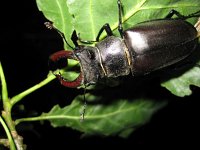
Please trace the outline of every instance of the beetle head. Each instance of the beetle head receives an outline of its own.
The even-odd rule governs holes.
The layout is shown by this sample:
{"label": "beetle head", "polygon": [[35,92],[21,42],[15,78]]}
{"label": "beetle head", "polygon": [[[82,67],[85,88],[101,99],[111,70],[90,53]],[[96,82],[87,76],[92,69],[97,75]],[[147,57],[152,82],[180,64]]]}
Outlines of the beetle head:
{"label": "beetle head", "polygon": [[[98,52],[97,47],[85,46],[79,46],[73,51],[64,51],[66,50],[59,51],[51,55],[49,61],[50,70],[55,71],[56,69],[60,69],[63,68],[63,63],[66,67],[67,66],[67,62],[66,59],[69,59],[78,60],[80,65],[80,73],[78,77],[75,80],[71,81],[65,79],[60,73],[55,75],[59,80],[61,84],[67,87],[74,88],[81,86],[82,84],[87,85],[94,84],[98,82],[99,78],[103,78],[105,75],[100,64],[101,64],[100,57]],[[64,64],[63,62],[64,60]]]}

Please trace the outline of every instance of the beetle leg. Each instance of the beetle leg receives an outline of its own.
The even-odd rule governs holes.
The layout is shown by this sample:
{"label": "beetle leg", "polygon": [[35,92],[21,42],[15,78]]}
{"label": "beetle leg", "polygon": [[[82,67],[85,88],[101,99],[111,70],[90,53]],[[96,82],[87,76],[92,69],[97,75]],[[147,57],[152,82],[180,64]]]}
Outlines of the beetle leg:
{"label": "beetle leg", "polygon": [[[77,60],[76,56],[74,55],[73,51],[69,51],[61,50],[63,51],[59,51],[55,53],[50,56],[49,61],[50,70],[54,71],[59,67],[56,67],[57,62],[59,65],[59,61],[61,60],[65,60],[66,63],[68,61],[65,59],[72,59]],[[75,88],[81,85],[83,81],[83,76],[81,72],[80,72],[79,76],[74,80],[73,81],[69,81],[64,78],[59,72],[59,74],[55,74],[55,75],[62,85],[67,86],[65,87]]]}
{"label": "beetle leg", "polygon": [[173,9],[169,12],[169,14],[164,18],[172,18],[173,16],[174,15],[175,15],[179,18],[185,20],[189,18],[195,17],[199,17],[200,15],[200,11],[198,11],[189,15],[185,16],[181,14],[177,11]]}
{"label": "beetle leg", "polygon": [[105,24],[104,24],[98,33],[98,34],[95,41],[83,40],[80,38],[80,32],[78,35],[78,40],[82,43],[87,44],[91,44],[97,42],[99,42],[99,39],[104,30],[106,31],[107,35],[108,36],[112,36],[113,34],[109,24],[107,23]]}
{"label": "beetle leg", "polygon": [[75,46],[76,47],[78,47],[79,46],[77,41],[80,39],[78,37],[75,29],[72,34],[71,39]]}
{"label": "beetle leg", "polygon": [[98,41],[87,40],[84,40],[80,38],[80,34],[79,32],[77,37],[79,42],[86,44],[93,44],[94,43]]}
{"label": "beetle leg", "polygon": [[187,16],[185,16],[186,20],[188,18],[196,17],[199,17],[200,15],[200,10]]}
{"label": "beetle leg", "polygon": [[119,0],[117,1],[118,7],[119,19],[118,30],[122,38],[123,38],[123,33],[122,20],[122,15],[123,9],[122,5],[121,0]]}
{"label": "beetle leg", "polygon": [[165,18],[171,18],[175,15],[179,18],[184,18],[184,16],[182,15],[177,11],[173,9],[172,9]]}
{"label": "beetle leg", "polygon": [[[80,37],[80,32],[78,38],[80,42],[88,44],[91,44],[95,42],[99,42],[99,39],[104,30],[105,30],[105,31],[107,34],[107,36],[112,36],[113,34],[109,24],[107,23],[103,25],[99,31],[97,37],[96,36],[96,41],[92,41],[82,40]],[[119,19],[118,30],[121,36],[122,37],[123,37],[123,33],[122,20],[122,11],[123,7],[122,9],[122,4],[120,0],[118,0],[117,3],[118,3],[119,15]]]}
{"label": "beetle leg", "polygon": [[109,24],[107,23],[103,25],[98,34],[96,38],[97,43],[98,42],[101,35],[104,30],[105,30],[108,36],[112,36],[113,34]]}
{"label": "beetle leg", "polygon": [[80,120],[81,122],[84,121],[86,109],[87,104],[85,96],[86,92],[86,85],[84,88],[84,104],[82,110],[82,112],[80,114]]}

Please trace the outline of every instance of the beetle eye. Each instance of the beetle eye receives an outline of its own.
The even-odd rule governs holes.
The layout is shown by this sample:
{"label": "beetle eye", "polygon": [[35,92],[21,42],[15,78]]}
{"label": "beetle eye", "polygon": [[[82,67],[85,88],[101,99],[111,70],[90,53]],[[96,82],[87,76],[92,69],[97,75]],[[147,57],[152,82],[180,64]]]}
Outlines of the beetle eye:
{"label": "beetle eye", "polygon": [[88,52],[89,54],[89,58],[91,59],[95,59],[95,55],[94,51],[90,51]]}

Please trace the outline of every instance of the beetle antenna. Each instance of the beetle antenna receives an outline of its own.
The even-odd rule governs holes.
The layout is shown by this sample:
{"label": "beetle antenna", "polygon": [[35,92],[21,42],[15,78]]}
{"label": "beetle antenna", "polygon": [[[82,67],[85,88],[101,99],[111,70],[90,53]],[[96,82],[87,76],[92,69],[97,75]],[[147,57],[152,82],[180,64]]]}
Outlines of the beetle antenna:
{"label": "beetle antenna", "polygon": [[86,94],[86,89],[87,91],[85,84],[84,86],[84,95],[83,93],[84,102],[81,114],[80,115],[80,121],[83,122],[85,118],[86,107],[87,105],[85,94]]}
{"label": "beetle antenna", "polygon": [[63,33],[59,30],[53,26],[53,24],[49,22],[45,22],[44,24],[48,29],[52,30],[52,29],[58,32],[60,35],[64,40],[67,45],[74,50],[75,48],[70,45],[67,41],[65,37],[64,33]]}

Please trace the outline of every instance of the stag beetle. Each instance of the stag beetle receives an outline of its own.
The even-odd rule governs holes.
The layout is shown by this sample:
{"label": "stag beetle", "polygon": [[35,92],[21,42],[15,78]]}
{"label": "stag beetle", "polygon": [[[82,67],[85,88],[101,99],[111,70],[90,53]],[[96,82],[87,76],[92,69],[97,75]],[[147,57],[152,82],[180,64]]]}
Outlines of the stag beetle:
{"label": "stag beetle", "polygon": [[[114,36],[108,23],[105,24],[100,30],[95,41],[83,41],[77,36],[76,31],[74,31],[71,38],[75,46],[74,51],[63,50],[55,53],[50,56],[50,62],[55,63],[62,59],[73,59],[79,61],[81,70],[79,76],[75,80],[71,81],[66,80],[61,74],[55,74],[63,86],[74,88],[83,85],[94,84],[104,78],[115,78],[121,76],[125,76],[132,73],[133,76],[142,75],[152,72],[152,71],[160,69],[176,63],[182,60],[191,54],[192,51],[197,47],[200,30],[200,25],[199,21],[195,26],[186,21],[186,19],[200,16],[200,11],[191,14],[187,16],[183,16],[178,12],[174,10],[170,11],[166,18],[147,21],[139,23],[128,29],[123,30],[122,23],[122,5],[120,0],[116,2],[118,3],[119,19],[118,30],[121,36],[119,37]],[[87,43],[96,42],[96,44],[93,48],[92,46],[78,45],[78,39],[80,42]],[[101,41],[98,40],[103,31],[106,31],[107,37]],[[54,28],[52,24],[46,22],[46,26],[51,29]],[[61,35],[69,46],[71,47],[66,40],[63,33],[56,29]],[[177,18],[171,18],[176,14]]]}

